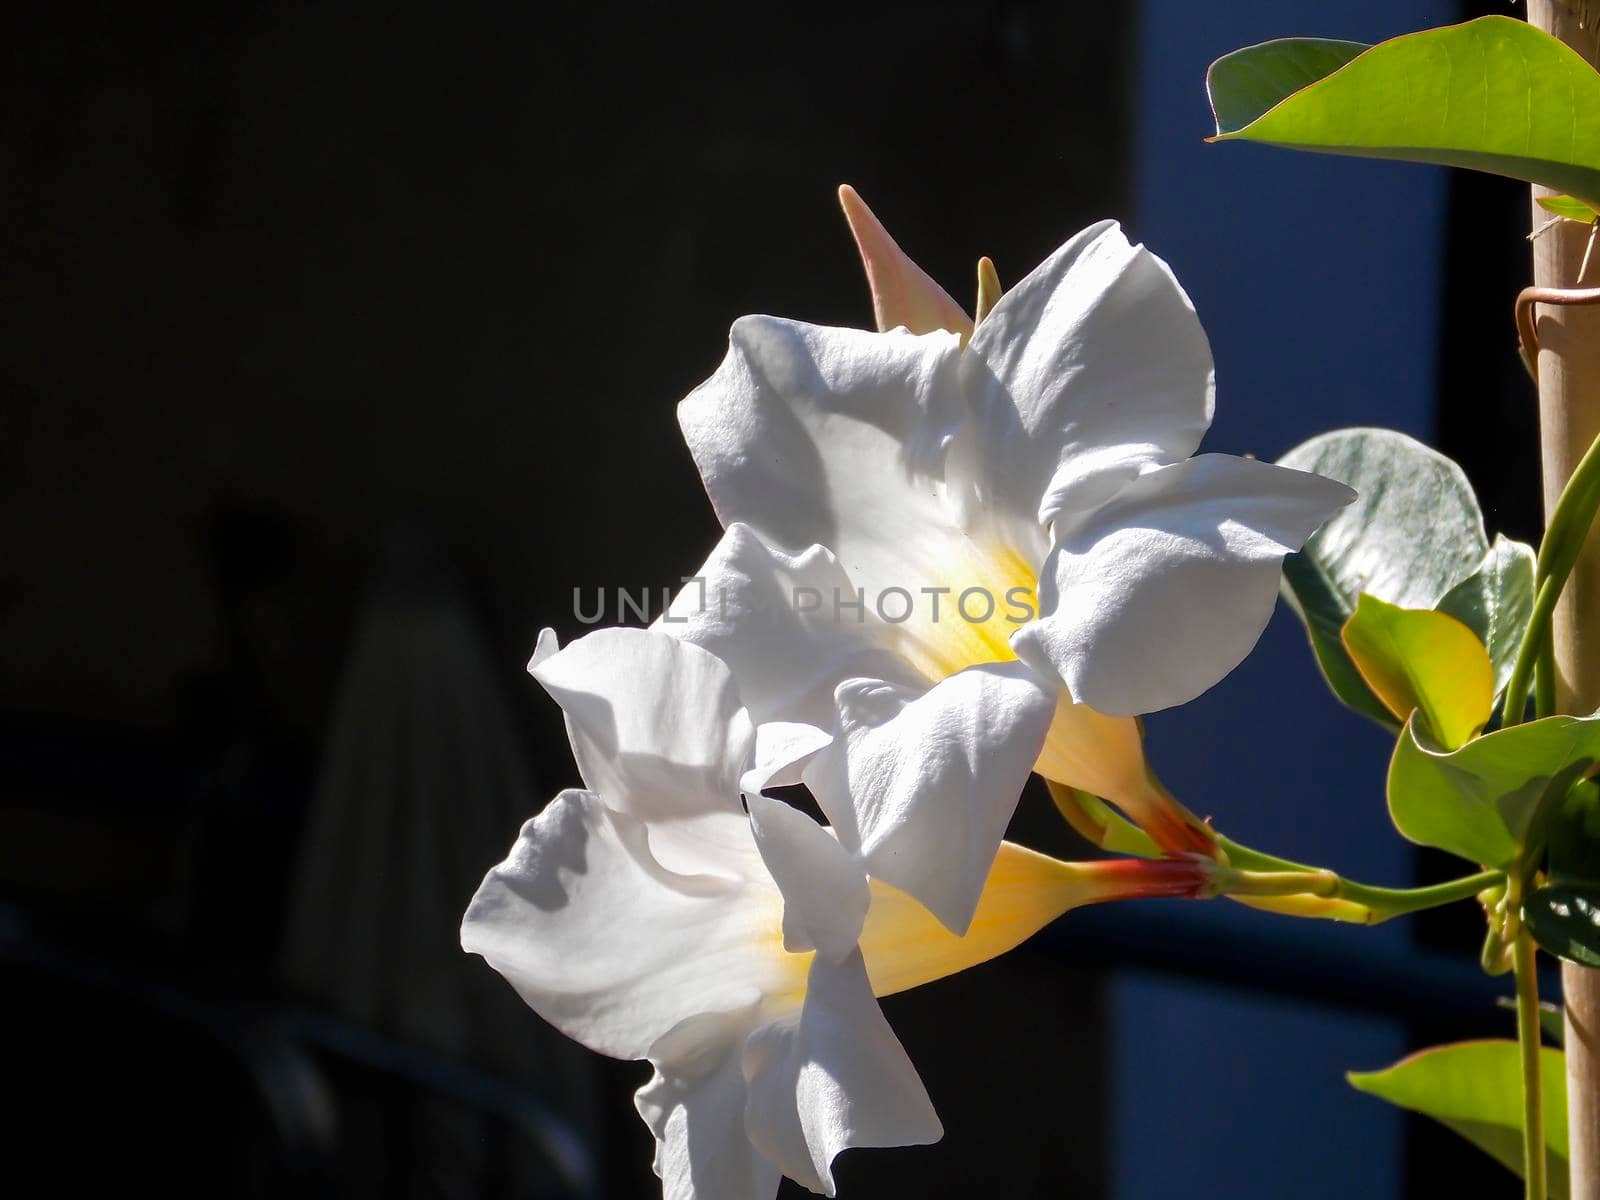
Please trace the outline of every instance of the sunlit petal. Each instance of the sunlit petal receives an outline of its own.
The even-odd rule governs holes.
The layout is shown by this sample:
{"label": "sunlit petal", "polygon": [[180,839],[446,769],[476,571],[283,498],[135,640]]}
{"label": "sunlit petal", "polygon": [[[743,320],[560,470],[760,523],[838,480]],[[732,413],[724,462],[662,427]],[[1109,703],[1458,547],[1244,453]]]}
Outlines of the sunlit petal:
{"label": "sunlit petal", "polygon": [[802,782],[804,767],[832,741],[831,733],[811,725],[795,722],[773,721],[757,727],[753,765],[741,778],[741,791],[747,794],[760,792],[766,788],[797,785]]}
{"label": "sunlit petal", "polygon": [[[569,790],[526,825],[507,859],[488,873],[463,918],[462,947],[485,958],[542,1017],[589,1048],[618,1057],[644,1058],[659,1038],[689,1018],[705,1013],[737,1011],[802,987],[805,959],[785,953],[781,943],[782,902],[776,886],[761,873],[742,879],[677,875],[663,867],[651,852],[643,821],[608,809],[596,795]],[[747,829],[745,862],[760,867]]]}
{"label": "sunlit petal", "polygon": [[781,800],[754,793],[747,798],[752,828],[764,861],[784,897],[783,931],[785,948],[793,953],[814,949],[837,962],[855,948],[871,900],[866,874],[834,837],[809,816]]}
{"label": "sunlit petal", "polygon": [[665,866],[681,873],[720,871],[718,856],[730,837],[747,839],[739,799],[740,777],[751,764],[756,736],[727,666],[707,651],[656,632],[629,628],[608,628],[590,634],[534,664],[532,674],[562,707],[579,772],[588,788],[601,795],[610,807],[636,816],[649,824],[652,850]]}
{"label": "sunlit petal", "polygon": [[1074,699],[1104,714],[1120,716],[1151,712],[1190,700],[1220,680],[1250,652],[1272,613],[1283,556],[1299,548],[1317,527],[1355,495],[1342,484],[1315,475],[1225,455],[1206,455],[1144,474],[1092,513],[1059,527],[1040,587],[1041,617],[1012,638],[1018,653],[1042,672],[1054,669]]}
{"label": "sunlit petal", "polygon": [[831,551],[813,544],[792,555],[765,543],[748,524],[731,523],[704,564],[677,594],[654,628],[707,649],[729,665],[743,702],[758,725],[779,720],[831,727],[833,716],[833,689],[840,680],[855,674],[880,676],[898,669],[909,678],[908,670],[884,644],[887,635],[866,607],[852,607],[857,591]]}
{"label": "sunlit petal", "polygon": [[1080,232],[1004,294],[973,335],[962,367],[980,419],[990,487],[1013,506],[1024,506],[1046,525],[1060,513],[1093,507],[1144,468],[1184,460],[1196,449],[1213,416],[1213,373],[1209,344],[1189,300],[1165,263],[1143,247],[1130,245],[1115,222],[1106,221]]}
{"label": "sunlit petal", "polygon": [[1023,786],[1037,757],[1055,708],[1055,694],[1021,663],[970,667],[922,693],[872,680],[849,680],[838,689],[839,723],[835,742],[806,769],[805,778],[845,848],[858,855],[872,875],[912,894],[954,931],[965,930]]}
{"label": "sunlit petal", "polygon": [[685,1055],[679,1046],[658,1043],[652,1056],[656,1074],[635,1096],[635,1106],[656,1139],[655,1173],[662,1181],[663,1200],[774,1200],[781,1174],[751,1143],[744,1126],[746,1090],[742,1067],[742,1041],[750,1026],[745,1014],[713,1014],[696,1028],[678,1031],[687,1037],[675,1039],[671,1033],[664,1042],[692,1039],[695,1045],[708,1048],[706,1053]]}
{"label": "sunlit petal", "polygon": [[769,1024],[754,1032],[745,1046],[744,1071],[749,1084],[745,1126],[753,1144],[786,1175],[817,1193],[835,1195],[831,1166],[838,1153],[850,1147],[881,1147],[930,1144],[944,1132],[918,1075],[875,1000],[859,950],[837,964],[816,956],[809,974],[805,1005],[798,1016]]}
{"label": "sunlit petal", "polygon": [[869,602],[890,588],[915,590],[937,578],[964,533],[944,492],[942,459],[966,408],[955,376],[960,349],[954,334],[879,334],[814,326],[768,317],[745,317],[733,325],[728,355],[714,375],[679,405],[679,422],[715,509],[725,526],[743,521],[772,547],[793,555],[815,544],[829,547],[852,585],[865,590]]}

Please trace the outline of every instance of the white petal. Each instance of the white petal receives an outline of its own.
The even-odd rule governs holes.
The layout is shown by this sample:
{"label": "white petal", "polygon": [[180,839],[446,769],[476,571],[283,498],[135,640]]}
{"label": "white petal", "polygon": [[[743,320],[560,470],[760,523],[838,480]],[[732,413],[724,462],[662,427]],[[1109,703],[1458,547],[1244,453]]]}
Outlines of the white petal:
{"label": "white petal", "polygon": [[1248,654],[1271,616],[1284,554],[1297,550],[1320,524],[1355,496],[1345,485],[1304,472],[1224,455],[1207,455],[1147,473],[1082,521],[1060,528],[1040,587],[1041,617],[1012,638],[1019,655],[1042,671],[1054,668],[1074,698],[1103,714],[1119,717],[1154,711],[1191,700],[1220,680]]}
{"label": "white petal", "polygon": [[[781,1174],[751,1143],[745,1129],[746,1087],[741,1064],[741,1036],[748,1029],[741,1014],[720,1014],[710,1020],[714,1027],[675,1032],[658,1044],[652,1058],[656,1068],[653,1078],[635,1094],[635,1106],[656,1138],[655,1172],[662,1181],[663,1200],[773,1200]],[[684,1059],[670,1043],[685,1032],[709,1052]]]}
{"label": "white petal", "polygon": [[808,767],[804,777],[846,849],[861,857],[869,873],[915,896],[955,933],[965,932],[1020,794],[1039,753],[1056,706],[1056,693],[1019,661],[968,668],[922,693],[873,680],[848,680],[838,691],[839,722],[834,743]]}
{"label": "white petal", "polygon": [[557,653],[560,649],[559,639],[554,629],[545,626],[539,633],[534,651],[527,664],[527,669],[530,673],[543,662]]}
{"label": "white petal", "polygon": [[880,631],[865,609],[850,608],[857,592],[831,552],[817,545],[791,556],[764,543],[749,526],[733,522],[699,571],[676,596],[654,628],[708,650],[729,665],[743,700],[757,724],[781,719],[831,727],[833,688],[843,679],[858,674],[885,674],[893,661],[876,639]]}
{"label": "white petal", "polygon": [[665,866],[681,873],[727,870],[720,859],[725,851],[737,855],[741,837],[740,777],[751,762],[756,735],[726,665],[705,650],[651,630],[609,628],[593,632],[533,666],[532,674],[562,707],[580,773],[587,788],[601,795],[608,805],[649,822],[651,848]]}
{"label": "white petal", "polygon": [[753,766],[742,776],[741,789],[745,794],[758,793],[768,787],[792,786],[802,782],[804,767],[833,740],[831,733],[811,725],[795,722],[771,721],[757,727]]}
{"label": "white petal", "polygon": [[731,331],[729,353],[715,374],[679,405],[680,424],[714,506],[724,525],[746,522],[768,543],[791,553],[815,544],[830,547],[853,583],[865,589],[870,601],[887,588],[917,589],[962,535],[943,493],[942,462],[947,445],[966,414],[957,373],[959,343],[956,334],[873,333],[813,326],[760,316],[740,318]]}
{"label": "white petal", "polygon": [[507,859],[489,872],[470,904],[462,925],[462,947],[483,956],[543,1018],[591,1049],[618,1057],[642,1058],[663,1035],[697,1014],[740,1011],[773,996],[793,995],[802,984],[805,961],[781,949],[781,897],[769,879],[736,880],[672,874],[651,855],[642,822],[608,808],[593,794],[571,791],[561,794],[525,827]]}
{"label": "white petal", "polygon": [[804,813],[782,801],[757,793],[747,798],[753,831],[764,861],[784,897],[784,948],[795,953],[816,949],[836,962],[855,949],[872,898],[865,873],[833,836]]}
{"label": "white petal", "polygon": [[748,1084],[746,1125],[751,1141],[786,1175],[815,1192],[834,1196],[831,1163],[845,1148],[923,1145],[937,1141],[944,1133],[921,1081],[873,996],[859,950],[837,965],[819,957],[813,960],[804,1007],[798,1016],[758,1028],[745,1045],[744,1068]]}
{"label": "white petal", "polygon": [[973,335],[962,365],[980,416],[982,449],[996,494],[1037,510],[1040,523],[1047,524],[1060,512],[1091,507],[1147,466],[1181,461],[1194,452],[1213,414],[1213,370],[1209,345],[1189,300],[1165,263],[1141,246],[1130,246],[1115,222],[1103,222],[1082,231],[1004,295]]}

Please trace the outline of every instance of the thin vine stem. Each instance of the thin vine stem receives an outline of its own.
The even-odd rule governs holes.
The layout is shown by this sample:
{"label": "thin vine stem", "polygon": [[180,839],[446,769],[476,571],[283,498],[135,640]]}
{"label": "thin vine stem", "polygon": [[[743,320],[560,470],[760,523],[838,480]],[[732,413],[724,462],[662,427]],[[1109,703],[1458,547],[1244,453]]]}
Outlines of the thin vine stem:
{"label": "thin vine stem", "polygon": [[1565,581],[1564,574],[1559,580],[1549,575],[1539,580],[1530,617],[1505,693],[1501,716],[1501,727],[1509,727],[1521,723],[1526,709],[1531,679],[1544,646],[1549,643],[1549,627],[1551,616]]}
{"label": "thin vine stem", "polygon": [[1506,881],[1503,871],[1488,870],[1442,883],[1412,888],[1388,888],[1362,884],[1345,878],[1332,871],[1312,867],[1251,849],[1218,834],[1216,840],[1228,855],[1234,887],[1224,887],[1225,894],[1254,895],[1304,894],[1343,900],[1366,907],[1373,913],[1374,923],[1398,916],[1471,898]]}
{"label": "thin vine stem", "polygon": [[1540,303],[1557,306],[1600,303],[1600,289],[1572,289],[1531,286],[1523,289],[1519,294],[1515,306],[1515,321],[1519,337],[1521,354],[1531,377],[1538,382],[1538,356],[1540,348],[1534,307]]}
{"label": "thin vine stem", "polygon": [[1540,1024],[1536,953],[1532,939],[1526,931],[1519,931],[1513,945],[1513,960],[1516,984],[1518,1038],[1523,1098],[1523,1141],[1525,1194],[1526,1200],[1547,1200],[1545,1142],[1543,1123],[1541,1068],[1542,1034]]}
{"label": "thin vine stem", "polygon": [[[1506,690],[1501,719],[1502,726],[1511,726],[1523,721],[1530,687],[1540,658],[1548,654],[1550,618],[1578,557],[1600,503],[1600,437],[1596,438],[1573,472],[1552,511],[1540,549],[1536,569],[1537,587],[1533,607]],[[1553,680],[1543,686],[1547,689],[1541,700],[1553,700]]]}

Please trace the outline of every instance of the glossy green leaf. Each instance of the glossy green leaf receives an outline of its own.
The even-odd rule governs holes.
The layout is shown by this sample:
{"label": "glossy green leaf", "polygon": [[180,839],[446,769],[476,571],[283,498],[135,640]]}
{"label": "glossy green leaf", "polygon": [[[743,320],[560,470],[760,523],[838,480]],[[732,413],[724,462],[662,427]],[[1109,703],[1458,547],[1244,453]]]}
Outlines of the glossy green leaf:
{"label": "glossy green leaf", "polygon": [[1536,197],[1537,203],[1548,212],[1554,215],[1586,224],[1592,224],[1596,219],[1597,214],[1594,208],[1571,195],[1558,195]]}
{"label": "glossy green leaf", "polygon": [[1402,721],[1416,711],[1422,714],[1433,737],[1448,749],[1462,746],[1489,722],[1495,691],[1494,669],[1484,645],[1464,623],[1449,614],[1426,609],[1405,609],[1362,593],[1356,609],[1340,634],[1345,648],[1370,690]]}
{"label": "glossy green leaf", "polygon": [[1600,967],[1600,785],[1587,778],[1571,787],[1550,821],[1547,828],[1549,882],[1524,898],[1523,919],[1539,944],[1551,953],[1584,966]]}
{"label": "glossy green leaf", "polygon": [[1388,806],[1398,831],[1414,842],[1450,851],[1470,861],[1501,869],[1509,867],[1536,816],[1565,797],[1571,787],[1600,757],[1600,717],[1555,716],[1493,732],[1450,752],[1434,744],[1412,719],[1397,742],[1388,775]]}
{"label": "glossy green leaf", "polygon": [[[1347,1074],[1348,1081],[1359,1090],[1439,1121],[1520,1175],[1522,1168],[1522,1089],[1519,1050],[1515,1040],[1486,1040],[1451,1044],[1419,1052],[1380,1072]],[[1564,1053],[1545,1046],[1540,1053],[1540,1080],[1543,1106],[1549,1195],[1556,1200],[1568,1197],[1568,1137]]]}
{"label": "glossy green leaf", "polygon": [[1535,590],[1536,554],[1532,545],[1498,535],[1484,560],[1473,574],[1447,592],[1437,605],[1437,610],[1457,618],[1472,630],[1487,649],[1493,666],[1495,695],[1500,695],[1509,679],[1531,614]]}
{"label": "glossy green leaf", "polygon": [[1553,815],[1548,828],[1548,872],[1552,883],[1582,889],[1600,891],[1600,783],[1586,777],[1570,789]]}
{"label": "glossy green leaf", "polygon": [[1525,924],[1542,948],[1566,960],[1588,967],[1600,967],[1600,892],[1584,891],[1553,885],[1546,885],[1538,888],[1524,900],[1522,916]]}
{"label": "glossy green leaf", "polygon": [[1478,504],[1468,481],[1455,463],[1414,439],[1391,430],[1356,428],[1322,434],[1293,449],[1279,460],[1282,465],[1335,478],[1355,489],[1359,498],[1329,520],[1284,566],[1283,594],[1306,626],[1313,651],[1333,691],[1348,706],[1393,730],[1400,724],[1364,682],[1339,637],[1363,592],[1403,608],[1430,609],[1481,568],[1490,550]]}
{"label": "glossy green leaf", "polygon": [[[1378,44],[1340,65],[1337,54],[1328,54],[1329,73],[1275,99],[1264,79],[1280,78],[1291,86],[1308,73],[1304,38],[1240,50],[1255,67],[1249,74],[1238,70],[1224,57],[1207,73],[1214,114],[1219,114],[1217,140],[1245,140],[1325,153],[1408,160],[1476,169],[1541,184],[1588,201],[1600,200],[1600,76],[1571,47],[1520,20],[1496,14],[1458,25],[1406,35]],[[1267,68],[1277,55],[1290,61]]]}

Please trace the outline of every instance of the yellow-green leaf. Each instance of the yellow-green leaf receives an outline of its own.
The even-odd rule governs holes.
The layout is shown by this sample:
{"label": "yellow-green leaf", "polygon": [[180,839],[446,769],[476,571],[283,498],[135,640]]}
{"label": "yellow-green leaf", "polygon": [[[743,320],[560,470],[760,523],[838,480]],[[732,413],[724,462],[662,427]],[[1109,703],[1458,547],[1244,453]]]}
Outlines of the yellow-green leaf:
{"label": "yellow-green leaf", "polygon": [[1341,640],[1365,682],[1395,716],[1403,721],[1420,709],[1434,737],[1449,750],[1461,747],[1483,728],[1491,715],[1495,690],[1494,669],[1484,645],[1467,626],[1455,618],[1439,611],[1401,608],[1363,593],[1341,632]]}
{"label": "yellow-green leaf", "polygon": [[1354,54],[1348,44],[1290,39],[1247,48],[1215,62],[1207,75],[1220,141],[1240,139],[1318,152],[1428,162],[1496,173],[1543,185],[1600,204],[1600,75],[1572,48],[1521,20],[1495,14],[1462,24],[1404,35]]}
{"label": "yellow-green leaf", "polygon": [[[1358,1089],[1406,1109],[1434,1118],[1480,1147],[1512,1171],[1521,1174],[1522,1087],[1518,1046],[1514,1041],[1497,1039],[1450,1044],[1415,1053],[1384,1071],[1347,1074],[1348,1081]],[[1563,1051],[1542,1047],[1540,1061],[1549,1193],[1553,1200],[1564,1200],[1569,1195],[1567,1105]]]}
{"label": "yellow-green leaf", "polygon": [[[1290,451],[1279,460],[1281,465],[1335,479],[1355,489],[1358,499],[1329,519],[1299,553],[1288,556],[1284,564],[1282,593],[1304,623],[1318,663],[1334,694],[1355,711],[1397,732],[1399,723],[1365,683],[1342,644],[1340,632],[1364,591],[1406,608],[1435,608],[1453,590],[1481,571],[1491,549],[1472,487],[1457,464],[1413,438],[1391,430],[1360,428],[1322,433]],[[1472,625],[1465,611],[1450,611]]]}
{"label": "yellow-green leaf", "polygon": [[1583,201],[1569,195],[1556,195],[1545,197],[1537,197],[1537,203],[1547,211],[1557,216],[1587,224],[1593,224],[1597,215],[1594,209]]}
{"label": "yellow-green leaf", "polygon": [[1600,717],[1553,716],[1491,732],[1452,752],[1439,747],[1414,717],[1397,741],[1388,776],[1388,806],[1395,826],[1408,840],[1442,849],[1473,862],[1500,869],[1510,866],[1535,823],[1568,797],[1575,783],[1600,761]]}

